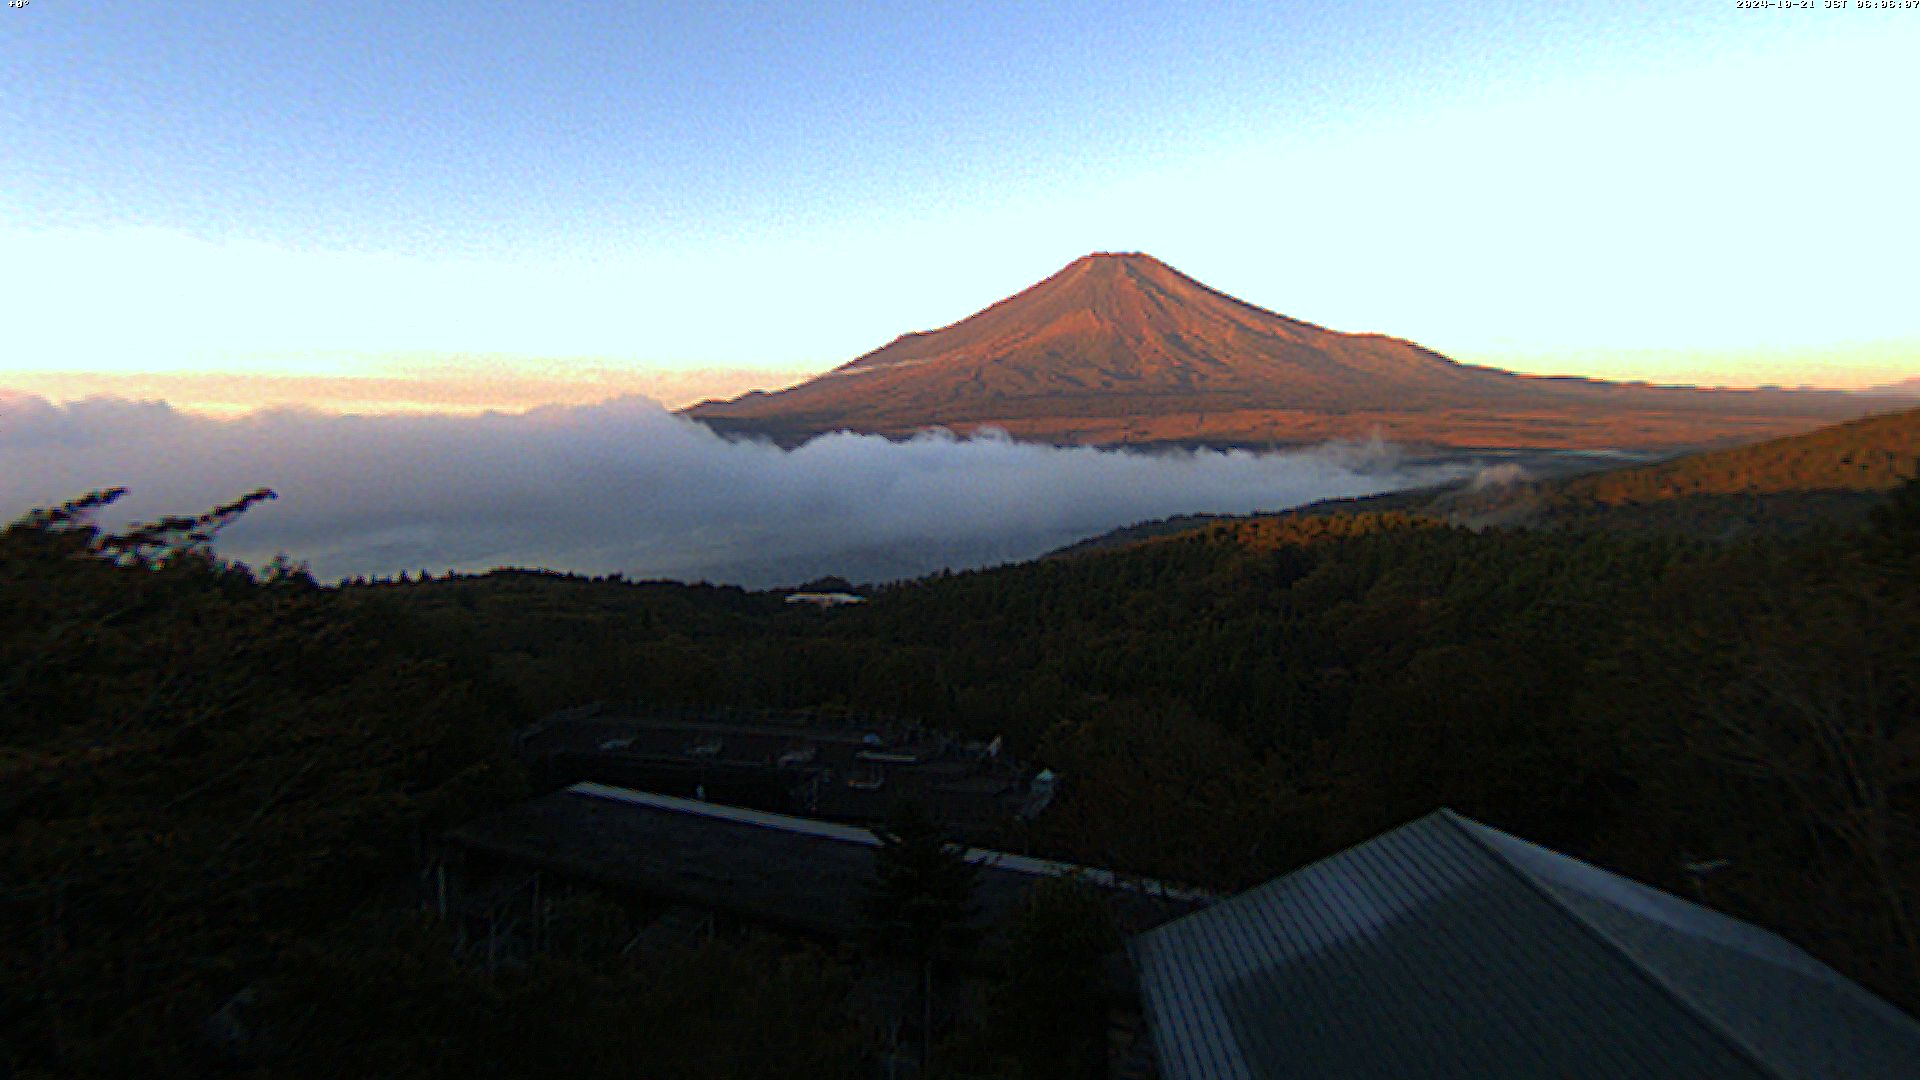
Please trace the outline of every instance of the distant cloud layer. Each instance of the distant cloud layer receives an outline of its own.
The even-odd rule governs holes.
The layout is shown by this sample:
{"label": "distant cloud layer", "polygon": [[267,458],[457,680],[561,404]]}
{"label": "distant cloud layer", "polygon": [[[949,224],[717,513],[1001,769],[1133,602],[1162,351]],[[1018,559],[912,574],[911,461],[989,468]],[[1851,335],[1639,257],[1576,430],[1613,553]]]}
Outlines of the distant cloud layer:
{"label": "distant cloud layer", "polygon": [[1114,527],[1178,513],[1253,511],[1434,482],[1459,470],[1401,465],[1381,447],[1334,446],[1290,454],[1190,452],[1148,454],[1019,444],[1000,437],[923,436],[902,444],[850,433],[824,437],[793,451],[725,440],[641,397],[516,414],[344,416],[281,408],[223,421],[177,411],[164,404],[100,398],[64,405],[0,391],[0,518],[106,486],[131,487],[122,519],[198,511],[260,486],[273,487],[282,498],[254,509],[221,537],[221,553],[258,563],[283,550],[323,577],[520,566],[770,586],[831,573],[874,582],[1027,558]]}

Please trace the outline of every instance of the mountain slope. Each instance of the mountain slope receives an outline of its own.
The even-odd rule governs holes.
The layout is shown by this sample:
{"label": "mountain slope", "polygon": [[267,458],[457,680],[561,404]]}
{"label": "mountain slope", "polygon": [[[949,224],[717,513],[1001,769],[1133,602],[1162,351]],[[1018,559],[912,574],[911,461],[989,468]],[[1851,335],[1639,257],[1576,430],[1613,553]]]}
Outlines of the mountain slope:
{"label": "mountain slope", "polygon": [[1920,409],[1909,409],[1835,425],[1796,436],[1550,482],[1452,493],[1435,500],[1431,507],[1464,524],[1522,524],[1535,527],[1587,528],[1682,533],[1723,539],[1761,533],[1789,534],[1825,525],[1856,526],[1887,493],[1914,475],[1920,455]]}
{"label": "mountain slope", "polygon": [[990,425],[1039,441],[1108,444],[1287,444],[1372,435],[1437,445],[1570,448],[1675,447],[1763,438],[1866,412],[1872,404],[1843,394],[1782,391],[1714,391],[1529,376],[1459,363],[1407,341],[1382,335],[1339,333],[1236,300],[1140,253],[1086,255],[1037,285],[939,331],[910,334],[793,389],[695,405],[685,413],[725,433],[767,436],[788,445],[839,428],[901,437],[935,425],[963,431]]}
{"label": "mountain slope", "polygon": [[1436,487],[1322,501],[1277,515],[1186,515],[1138,523],[1075,543],[1052,554],[1058,556],[1112,549],[1219,525],[1316,517],[1403,513],[1473,527],[1496,525],[1558,530],[1587,529],[1727,539],[1761,534],[1789,536],[1824,527],[1853,527],[1863,524],[1890,491],[1914,475],[1920,459],[1920,407],[1828,426],[1803,434],[1639,464],[1541,478],[1537,462],[1517,467],[1524,482],[1487,482],[1516,466],[1494,466],[1471,478]]}
{"label": "mountain slope", "polygon": [[1920,375],[1892,383],[1876,386],[1858,392],[1863,394],[1904,398],[1920,398]]}
{"label": "mountain slope", "polygon": [[1823,490],[1873,492],[1888,491],[1913,475],[1916,458],[1920,458],[1920,408],[1911,408],[1826,427],[1796,436],[1575,478],[1558,485],[1566,495],[1609,505],[1663,500],[1702,494],[1764,494]]}

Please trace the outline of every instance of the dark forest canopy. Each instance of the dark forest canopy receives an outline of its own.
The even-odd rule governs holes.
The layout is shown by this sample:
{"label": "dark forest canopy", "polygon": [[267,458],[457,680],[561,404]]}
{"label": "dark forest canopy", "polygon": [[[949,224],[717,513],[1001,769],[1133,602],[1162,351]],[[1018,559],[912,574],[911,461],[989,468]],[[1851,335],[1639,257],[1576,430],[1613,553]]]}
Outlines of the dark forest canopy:
{"label": "dark forest canopy", "polygon": [[[1781,930],[1882,989],[1913,1001],[1912,894],[1917,750],[1911,724],[1920,622],[1913,581],[1888,563],[1890,526],[1730,544],[1616,531],[1474,531],[1410,514],[1284,517],[1229,523],[1123,550],[928,579],[882,591],[869,606],[830,613],[782,611],[770,598],[693,586],[554,583],[481,577],[410,587],[404,598],[421,616],[459,627],[540,708],[590,700],[688,702],[899,713],[981,738],[1003,733],[1013,748],[1066,773],[1069,791],[1032,839],[1060,856],[1229,889],[1260,881],[1442,805],[1678,891],[1698,895]],[[1856,748],[1880,770],[1849,795],[1840,759],[1806,760],[1810,745]],[[1732,865],[1700,884],[1682,864],[1724,858]]]}
{"label": "dark forest canopy", "polygon": [[[88,524],[89,504],[22,519],[0,536],[0,1062],[22,1076],[202,1072],[226,1059],[207,1022],[242,1000],[258,1033],[231,1065],[313,1075],[401,1066],[426,1075],[514,1075],[539,1063],[585,1074],[686,1071],[689,1038],[736,1046],[732,1075],[779,1075],[781,1046],[798,1047],[824,1076],[855,1067],[862,1039],[837,1011],[850,975],[830,957],[722,943],[684,969],[634,970],[585,939],[618,933],[618,912],[583,915],[571,946],[518,972],[487,976],[453,960],[444,929],[416,917],[416,845],[457,820],[527,794],[506,734],[533,715],[589,701],[725,704],[891,713],[1009,745],[1065,774],[1065,793],[1028,838],[1038,852],[1221,888],[1248,886],[1443,805],[1774,928],[1910,1009],[1920,1004],[1920,834],[1920,484],[1909,482],[1829,525],[1713,542],[1672,529],[1470,529],[1421,512],[1316,514],[1227,522],[1125,548],[893,585],[856,608],[799,611],[774,593],[521,571],[325,589],[284,560],[256,572],[212,556],[188,517],[158,545],[120,545]],[[1765,454],[1691,469],[1766,471]],[[1707,877],[1685,867],[1725,860]]]}
{"label": "dark forest canopy", "polygon": [[845,1075],[859,1049],[836,1007],[845,976],[818,959],[723,943],[641,969],[619,962],[621,912],[571,920],[561,947],[530,968],[491,975],[455,958],[447,929],[419,917],[415,873],[422,843],[483,810],[527,794],[507,736],[528,715],[524,702],[490,673],[491,657],[425,626],[398,598],[321,587],[284,560],[257,572],[213,558],[195,533],[220,522],[186,517],[108,536],[86,520],[111,492],[22,519],[0,533],[0,1076],[314,1075],[521,1076],[532,1074],[782,1076],[797,1065],[813,1076]]}

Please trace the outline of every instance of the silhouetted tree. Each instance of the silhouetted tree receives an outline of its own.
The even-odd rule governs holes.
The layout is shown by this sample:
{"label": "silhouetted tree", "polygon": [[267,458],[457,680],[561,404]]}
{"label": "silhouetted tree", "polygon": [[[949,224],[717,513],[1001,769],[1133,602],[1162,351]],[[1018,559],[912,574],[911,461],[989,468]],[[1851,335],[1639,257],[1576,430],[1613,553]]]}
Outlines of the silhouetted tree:
{"label": "silhouetted tree", "polygon": [[882,844],[875,852],[875,870],[861,904],[871,935],[882,952],[917,962],[949,961],[963,954],[977,937],[971,923],[979,908],[972,897],[978,871],[917,802],[898,803],[884,825],[875,832]]}
{"label": "silhouetted tree", "polygon": [[932,995],[936,970],[957,961],[974,945],[977,935],[972,923],[979,910],[973,896],[977,870],[963,858],[963,849],[947,840],[938,826],[918,803],[897,803],[884,826],[875,832],[882,843],[875,853],[874,875],[860,901],[869,935],[880,953],[917,968],[921,978],[923,1020],[922,1043],[924,1056],[932,1043]]}
{"label": "silhouetted tree", "polygon": [[991,1044],[1014,1060],[1025,1077],[1088,1077],[1100,1075],[1105,1065],[1105,960],[1121,943],[1121,935],[1101,897],[1086,886],[1070,879],[1045,879],[1037,883],[1007,925],[1003,973],[993,989],[988,1007]]}

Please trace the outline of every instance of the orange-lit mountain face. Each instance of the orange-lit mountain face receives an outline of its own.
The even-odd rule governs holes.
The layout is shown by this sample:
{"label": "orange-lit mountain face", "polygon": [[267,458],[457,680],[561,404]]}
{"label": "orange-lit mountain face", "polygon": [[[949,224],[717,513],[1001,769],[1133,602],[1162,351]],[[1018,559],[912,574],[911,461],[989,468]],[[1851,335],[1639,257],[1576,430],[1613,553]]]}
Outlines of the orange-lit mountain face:
{"label": "orange-lit mountain face", "polygon": [[1207,287],[1145,254],[1097,254],[1081,258],[1035,286],[942,330],[908,335],[797,387],[693,406],[686,413],[724,433],[765,436],[791,446],[819,433],[844,429],[899,437],[937,425],[961,432],[992,425],[1024,439],[1059,443],[1265,445],[1379,436],[1398,441],[1447,446],[1573,448],[1667,448],[1752,439],[1798,431],[1869,411],[1868,403],[1840,393],[1701,390],[1530,376],[1460,364],[1407,341],[1381,335],[1338,333],[1250,305]]}

